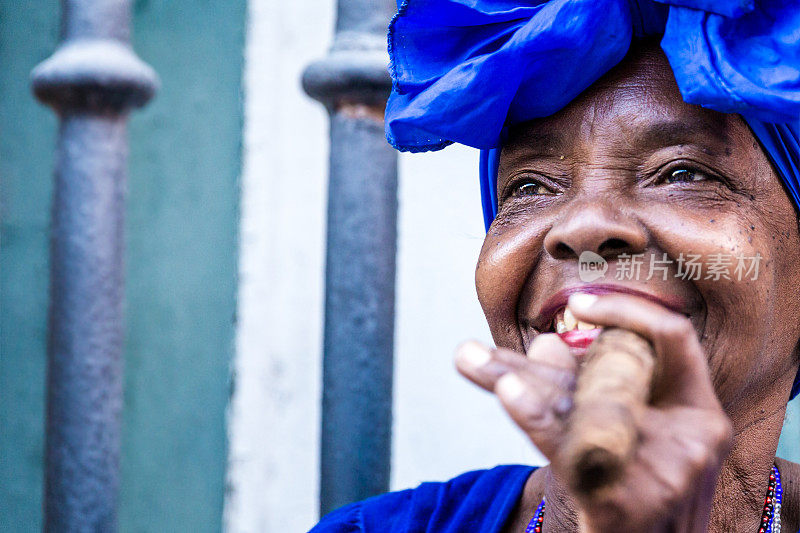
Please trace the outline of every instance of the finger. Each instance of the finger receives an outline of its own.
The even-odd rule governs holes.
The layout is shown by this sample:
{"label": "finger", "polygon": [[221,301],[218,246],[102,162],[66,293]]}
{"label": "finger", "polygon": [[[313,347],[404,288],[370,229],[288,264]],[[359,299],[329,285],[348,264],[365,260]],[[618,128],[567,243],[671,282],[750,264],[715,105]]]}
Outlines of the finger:
{"label": "finger", "polygon": [[[694,488],[702,479],[702,474],[705,470],[696,458],[702,457],[706,459],[711,457],[703,443],[692,440],[689,450],[668,435],[652,439],[637,449],[635,457],[625,467],[625,471],[618,481],[597,491],[578,494],[578,499],[597,530],[604,531],[614,524],[625,523],[631,530],[638,530],[637,524],[653,526],[660,523],[676,510],[687,506],[695,492]],[[670,422],[653,412],[654,426]],[[555,472],[559,472],[562,465],[554,462],[552,466]],[[647,502],[647,506],[640,503]]]}
{"label": "finger", "polygon": [[538,379],[509,372],[496,382],[495,393],[508,414],[546,457],[551,460],[555,457],[565,430],[564,405],[569,402],[569,393],[553,387],[542,386]]}
{"label": "finger", "polygon": [[[661,515],[661,511],[693,506],[692,500],[698,498],[709,498],[713,495],[717,474],[729,450],[729,443],[732,433],[729,420],[724,413],[684,407],[666,411],[651,409],[640,419],[641,445],[637,450],[635,458],[620,482],[616,496],[624,501],[649,501],[655,516]],[[705,518],[701,515],[694,518],[703,523]],[[637,513],[636,508],[628,512]]]}
{"label": "finger", "polygon": [[456,349],[455,364],[460,373],[485,390],[492,392],[498,379],[510,371],[540,379],[542,386],[554,386],[570,390],[574,388],[576,365],[574,358],[569,352],[568,347],[558,339],[556,343],[553,338],[538,340],[541,334],[528,349],[528,357],[513,351],[501,348],[490,348],[476,341],[469,341],[462,344]]}
{"label": "finger", "polygon": [[568,306],[577,319],[604,326],[612,326],[630,330],[641,335],[651,342],[659,359],[660,374],[654,388],[658,392],[655,396],[697,406],[706,406],[718,404],[713,388],[707,361],[691,322],[684,316],[656,303],[637,296],[622,294],[591,295],[587,294],[574,294],[569,299]]}
{"label": "finger", "polygon": [[536,336],[527,351],[527,355],[528,359],[536,363],[540,363],[548,365],[574,373],[577,369],[578,365],[577,360],[570,350],[568,345],[555,333],[544,333]]}
{"label": "finger", "polygon": [[698,470],[703,470],[708,466],[719,467],[729,452],[733,434],[732,423],[726,413],[720,409],[708,410],[686,407],[677,407],[664,410],[649,408],[646,415],[642,417],[641,424],[642,441],[646,444],[653,442],[661,442],[668,443],[684,455],[687,462]]}
{"label": "finger", "polygon": [[640,462],[632,462],[626,468],[625,474],[618,483],[587,495],[579,495],[578,499],[586,530],[594,532],[619,530],[619,524],[625,524],[625,531],[666,531],[665,523],[674,509],[668,505],[669,499],[661,485],[653,482],[650,467]]}
{"label": "finger", "polygon": [[488,392],[492,392],[496,381],[503,375],[513,369],[509,365],[499,361],[493,356],[492,349],[477,341],[465,341],[457,347],[455,354],[455,364],[458,371],[468,379]]}

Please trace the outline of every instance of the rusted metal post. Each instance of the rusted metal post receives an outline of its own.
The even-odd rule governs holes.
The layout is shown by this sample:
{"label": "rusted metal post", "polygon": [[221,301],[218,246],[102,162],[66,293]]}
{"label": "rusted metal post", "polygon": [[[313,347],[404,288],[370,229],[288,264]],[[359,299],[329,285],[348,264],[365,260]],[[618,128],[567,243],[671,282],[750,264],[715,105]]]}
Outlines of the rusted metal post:
{"label": "rusted metal post", "polygon": [[330,168],[327,231],[325,320],[324,340],[320,510],[323,514],[342,505],[388,490],[391,447],[397,200],[397,155],[384,139],[383,120],[385,105],[391,86],[387,69],[386,28],[397,4],[392,0],[339,0],[334,43],[327,58],[310,65],[304,73],[303,84],[308,94],[326,105],[331,117],[330,136]]}
{"label": "rusted metal post", "polygon": [[55,162],[55,185],[51,221],[50,288],[44,514],[46,531],[116,531],[117,525],[118,480],[122,400],[123,290],[123,221],[128,153],[126,127],[128,110],[145,104],[157,90],[157,75],[135,55],[130,46],[130,2],[126,0],[62,0],[62,43],[55,53],[32,72],[34,94],[58,113],[60,120]]}

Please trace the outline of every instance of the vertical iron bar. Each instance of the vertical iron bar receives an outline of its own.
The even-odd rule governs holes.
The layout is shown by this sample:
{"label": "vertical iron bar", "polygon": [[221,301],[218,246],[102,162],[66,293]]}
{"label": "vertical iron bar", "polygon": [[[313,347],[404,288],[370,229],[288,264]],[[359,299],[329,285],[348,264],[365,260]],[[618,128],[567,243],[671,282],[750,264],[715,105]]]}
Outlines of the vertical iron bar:
{"label": "vertical iron bar", "polygon": [[61,119],[56,150],[54,195],[52,209],[50,264],[50,303],[48,333],[48,361],[44,520],[46,531],[116,531],[122,392],[124,202],[128,157],[126,126],[128,110],[146,104],[159,85],[155,73],[134,54],[130,47],[130,4],[128,0],[62,0],[62,43],[56,52],[32,72],[33,90],[38,98],[55,109]]}
{"label": "vertical iron bar", "polygon": [[334,45],[326,58],[309,66],[303,76],[304,88],[308,94],[325,104],[330,114],[330,168],[327,231],[325,323],[324,339],[320,511],[324,514],[342,505],[386,491],[389,487],[391,445],[397,200],[397,155],[384,139],[383,116],[391,84],[387,71],[386,28],[396,5],[393,0],[339,0]]}

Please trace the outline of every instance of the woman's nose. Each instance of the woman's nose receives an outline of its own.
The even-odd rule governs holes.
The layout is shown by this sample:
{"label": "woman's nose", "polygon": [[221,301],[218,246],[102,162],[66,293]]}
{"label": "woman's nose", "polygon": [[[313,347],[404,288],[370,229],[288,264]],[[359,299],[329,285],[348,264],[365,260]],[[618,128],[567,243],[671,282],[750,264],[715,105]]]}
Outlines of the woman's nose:
{"label": "woman's nose", "polygon": [[647,236],[645,230],[637,220],[609,206],[591,205],[572,209],[556,222],[545,236],[544,247],[551,256],[557,259],[576,259],[585,251],[591,251],[605,258],[611,258],[623,253],[633,254],[643,253],[647,245]]}

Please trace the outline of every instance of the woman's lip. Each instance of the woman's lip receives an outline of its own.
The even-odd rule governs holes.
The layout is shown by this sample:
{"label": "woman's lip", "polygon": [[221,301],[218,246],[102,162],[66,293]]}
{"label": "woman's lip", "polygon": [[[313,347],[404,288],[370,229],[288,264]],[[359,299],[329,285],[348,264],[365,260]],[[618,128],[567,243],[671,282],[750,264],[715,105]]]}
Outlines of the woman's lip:
{"label": "woman's lip", "polygon": [[561,339],[567,344],[575,355],[579,356],[583,356],[592,342],[597,338],[602,330],[601,327],[589,330],[573,330],[558,334]]}
{"label": "woman's lip", "polygon": [[556,312],[566,306],[569,296],[576,293],[601,294],[617,293],[628,294],[644,298],[666,307],[678,313],[684,313],[685,303],[679,298],[672,296],[659,296],[630,287],[612,284],[586,284],[566,288],[558,291],[544,302],[542,309],[538,314],[533,325],[538,331],[543,332],[551,325]]}

